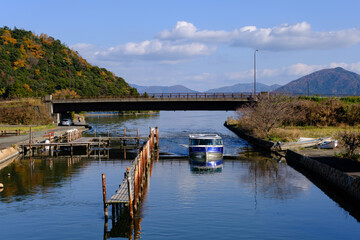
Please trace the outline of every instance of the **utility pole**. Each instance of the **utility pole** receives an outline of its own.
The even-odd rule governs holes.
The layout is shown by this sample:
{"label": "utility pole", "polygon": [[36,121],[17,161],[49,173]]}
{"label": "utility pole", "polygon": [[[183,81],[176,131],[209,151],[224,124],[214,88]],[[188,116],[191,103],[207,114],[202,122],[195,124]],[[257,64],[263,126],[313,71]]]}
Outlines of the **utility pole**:
{"label": "utility pole", "polygon": [[256,52],[258,51],[257,48],[254,52],[254,96],[256,96]]}

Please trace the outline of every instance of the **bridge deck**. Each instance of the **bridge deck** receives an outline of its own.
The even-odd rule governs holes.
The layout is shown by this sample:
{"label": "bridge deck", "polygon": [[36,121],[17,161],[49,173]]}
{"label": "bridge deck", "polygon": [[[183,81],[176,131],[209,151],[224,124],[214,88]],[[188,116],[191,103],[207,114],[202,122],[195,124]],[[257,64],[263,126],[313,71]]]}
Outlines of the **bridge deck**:
{"label": "bridge deck", "polygon": [[256,97],[250,94],[232,93],[234,94],[207,94],[166,94],[152,95],[146,98],[142,97],[137,98],[133,97],[121,98],[105,98],[73,99],[55,99],[51,101],[53,107],[52,110],[57,113],[72,111],[140,111],[138,110],[148,111],[152,110],[159,111],[163,110],[167,111],[178,110],[223,110],[228,111],[235,110],[242,105],[250,103],[255,101]]}

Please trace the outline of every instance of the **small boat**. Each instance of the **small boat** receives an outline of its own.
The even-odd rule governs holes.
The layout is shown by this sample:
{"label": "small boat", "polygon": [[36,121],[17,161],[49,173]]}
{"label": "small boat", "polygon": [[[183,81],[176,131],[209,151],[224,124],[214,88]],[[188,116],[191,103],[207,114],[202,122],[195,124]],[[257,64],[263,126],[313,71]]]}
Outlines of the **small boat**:
{"label": "small boat", "polygon": [[321,149],[333,149],[337,147],[338,145],[338,140],[332,140],[328,141],[325,141],[318,146]]}
{"label": "small boat", "polygon": [[298,138],[300,139],[296,142],[292,142],[286,143],[277,142],[273,147],[273,149],[278,149],[283,150],[301,148],[312,148],[310,147],[317,148],[333,148],[337,146],[337,140],[333,140],[329,137],[325,138]]}
{"label": "small boat", "polygon": [[189,151],[190,161],[192,166],[205,167],[209,167],[213,168],[222,167],[223,159],[223,143],[222,139],[219,135],[215,134],[189,134]]}

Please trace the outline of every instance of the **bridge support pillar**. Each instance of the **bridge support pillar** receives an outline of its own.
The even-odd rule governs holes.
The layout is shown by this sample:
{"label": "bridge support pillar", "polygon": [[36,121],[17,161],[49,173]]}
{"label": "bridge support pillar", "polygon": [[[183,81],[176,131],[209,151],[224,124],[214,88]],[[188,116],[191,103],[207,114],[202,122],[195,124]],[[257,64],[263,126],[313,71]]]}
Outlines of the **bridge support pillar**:
{"label": "bridge support pillar", "polygon": [[46,95],[44,100],[45,106],[48,112],[51,116],[55,124],[56,124],[60,123],[60,115],[58,113],[54,113],[53,110],[53,104],[52,99],[53,101],[52,95]]}

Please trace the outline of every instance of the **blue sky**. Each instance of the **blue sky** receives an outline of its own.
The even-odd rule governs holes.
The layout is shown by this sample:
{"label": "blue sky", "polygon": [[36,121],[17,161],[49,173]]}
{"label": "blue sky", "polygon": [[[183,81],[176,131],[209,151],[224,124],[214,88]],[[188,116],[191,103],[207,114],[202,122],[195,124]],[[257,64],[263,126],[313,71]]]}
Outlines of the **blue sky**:
{"label": "blue sky", "polygon": [[360,74],[360,1],[347,0],[339,1],[306,1],[228,1],[224,0],[140,1],[108,0],[100,1],[88,0],[56,1],[34,0],[12,0],[1,2],[0,25],[33,31],[37,34],[45,33],[61,41],[78,52],[92,64],[107,68],[130,83],[141,85],[173,85],[180,84],[196,90],[203,91],[212,88],[240,83],[248,83],[253,81],[254,50],[257,49],[257,81],[267,84],[284,84],[317,70],[340,66]]}

